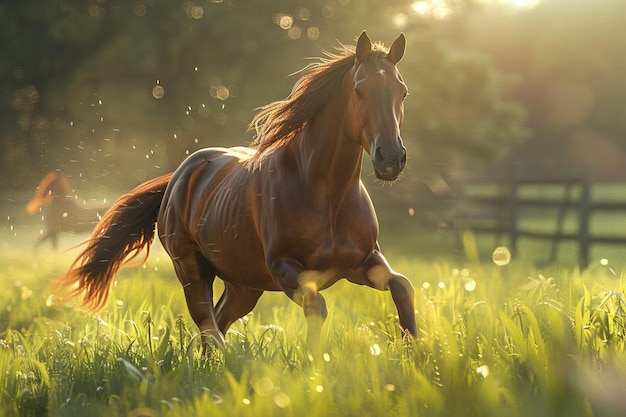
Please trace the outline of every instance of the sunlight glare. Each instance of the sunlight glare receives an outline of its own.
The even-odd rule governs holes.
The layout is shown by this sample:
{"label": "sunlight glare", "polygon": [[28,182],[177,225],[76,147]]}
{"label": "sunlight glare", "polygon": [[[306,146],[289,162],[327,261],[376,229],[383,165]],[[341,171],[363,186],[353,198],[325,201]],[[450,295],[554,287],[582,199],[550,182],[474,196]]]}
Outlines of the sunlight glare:
{"label": "sunlight glare", "polygon": [[465,290],[469,292],[473,292],[476,289],[477,283],[473,278],[469,278],[465,281],[464,286]]}
{"label": "sunlight glare", "polygon": [[429,9],[429,4],[425,1],[418,1],[412,4],[412,6],[413,10],[417,13],[423,15],[427,13]]}
{"label": "sunlight glare", "polygon": [[[412,3],[410,7],[415,14],[422,17],[438,19],[445,19],[455,12],[455,7],[454,2],[447,0],[419,0]],[[539,5],[542,0],[479,0],[478,2],[486,6],[502,6],[520,10],[526,10],[531,9]],[[399,27],[398,17],[394,16],[394,23]]]}
{"label": "sunlight glare", "polygon": [[402,29],[408,24],[408,19],[405,13],[398,13],[393,16],[393,22],[396,27]]}
{"label": "sunlight glare", "polygon": [[519,9],[530,9],[536,7],[542,0],[481,0],[481,3],[488,5],[502,5],[512,7]]}
{"label": "sunlight glare", "polygon": [[374,344],[370,346],[370,354],[373,356],[379,356],[382,352],[381,348],[380,347],[377,343],[374,343]]}
{"label": "sunlight glare", "polygon": [[489,374],[489,369],[488,365],[482,365],[478,367],[476,371],[478,374],[484,378],[486,378]]}
{"label": "sunlight glare", "polygon": [[540,0],[509,0],[508,3],[509,3],[516,7],[521,8],[529,8],[537,6],[539,4]]}
{"label": "sunlight glare", "polygon": [[416,14],[423,16],[429,16],[438,19],[443,19],[449,16],[452,12],[452,10],[448,4],[446,0],[421,0],[413,3],[411,7]]}

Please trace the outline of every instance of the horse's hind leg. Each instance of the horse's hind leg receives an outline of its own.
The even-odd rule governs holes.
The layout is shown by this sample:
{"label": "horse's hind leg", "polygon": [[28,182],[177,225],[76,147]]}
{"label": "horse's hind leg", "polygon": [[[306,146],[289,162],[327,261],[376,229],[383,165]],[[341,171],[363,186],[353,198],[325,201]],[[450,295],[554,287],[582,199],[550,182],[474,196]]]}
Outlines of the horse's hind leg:
{"label": "horse's hind leg", "polygon": [[56,249],[58,245],[58,236],[57,232],[51,232],[49,231],[36,241],[34,245],[34,249],[38,249],[46,240],[50,240],[53,249],[56,250]]}
{"label": "horse's hind leg", "polygon": [[224,282],[224,292],[220,298],[216,307],[217,317],[217,321],[219,329],[224,335],[226,332],[233,322],[247,314],[254,308],[263,291],[241,286],[230,282]]}
{"label": "horse's hind leg", "polygon": [[213,284],[215,277],[215,271],[207,260],[198,252],[193,251],[182,257],[174,258],[173,261],[175,270],[180,282],[183,286],[188,309],[193,320],[200,330],[203,348],[203,351],[212,336],[219,345],[224,346],[224,337],[217,324],[214,305],[213,304]]}
{"label": "horse's hind leg", "polygon": [[58,245],[58,233],[54,232],[56,233],[49,234],[49,237],[51,241],[52,248],[55,250],[57,249]]}

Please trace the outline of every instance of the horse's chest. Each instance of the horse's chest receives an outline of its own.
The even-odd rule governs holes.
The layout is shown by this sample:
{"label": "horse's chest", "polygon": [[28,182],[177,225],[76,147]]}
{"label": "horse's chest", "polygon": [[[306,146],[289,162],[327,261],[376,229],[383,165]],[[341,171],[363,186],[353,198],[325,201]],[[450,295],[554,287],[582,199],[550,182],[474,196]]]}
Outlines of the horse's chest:
{"label": "horse's chest", "polygon": [[333,212],[322,206],[309,206],[308,210],[296,211],[276,231],[281,235],[276,238],[282,245],[283,250],[300,261],[309,269],[349,268],[361,262],[374,248],[377,237],[377,223],[368,207],[356,206]]}
{"label": "horse's chest", "polygon": [[339,236],[327,234],[323,240],[307,254],[302,254],[306,259],[307,268],[324,270],[333,268],[348,269],[361,262],[366,255],[373,249],[373,245],[368,242],[354,240],[348,237]]}

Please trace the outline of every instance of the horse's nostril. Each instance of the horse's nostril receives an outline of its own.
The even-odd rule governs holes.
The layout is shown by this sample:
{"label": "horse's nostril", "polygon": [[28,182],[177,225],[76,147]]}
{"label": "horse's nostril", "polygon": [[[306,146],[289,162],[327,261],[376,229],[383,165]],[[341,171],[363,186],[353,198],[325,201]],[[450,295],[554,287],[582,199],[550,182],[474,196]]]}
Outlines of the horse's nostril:
{"label": "horse's nostril", "polygon": [[376,149],[375,156],[375,160],[379,161],[380,162],[384,161],[384,157],[381,151],[381,147],[377,147]]}

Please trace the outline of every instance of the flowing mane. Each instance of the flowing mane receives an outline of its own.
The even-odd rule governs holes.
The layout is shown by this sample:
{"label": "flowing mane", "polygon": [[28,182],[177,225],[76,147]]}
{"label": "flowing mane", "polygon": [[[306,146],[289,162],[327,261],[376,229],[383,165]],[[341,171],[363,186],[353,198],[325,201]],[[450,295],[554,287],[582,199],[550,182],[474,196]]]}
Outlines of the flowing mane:
{"label": "flowing mane", "polygon": [[[339,45],[336,53],[324,52],[325,57],[321,57],[298,72],[303,74],[295,84],[289,96],[285,99],[262,106],[249,124],[249,129],[256,131],[256,136],[251,145],[257,151],[249,161],[249,167],[257,168],[264,159],[275,151],[289,143],[307,124],[339,89],[341,83],[346,72],[354,65],[355,53],[355,47],[346,45]],[[381,55],[387,52],[382,43],[374,43],[372,49]]]}

